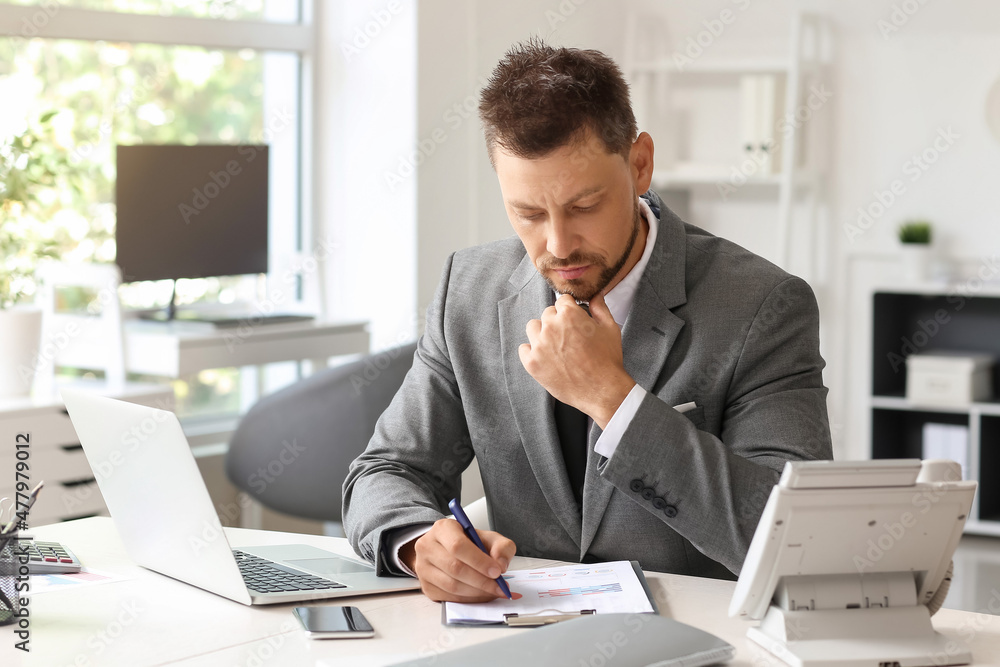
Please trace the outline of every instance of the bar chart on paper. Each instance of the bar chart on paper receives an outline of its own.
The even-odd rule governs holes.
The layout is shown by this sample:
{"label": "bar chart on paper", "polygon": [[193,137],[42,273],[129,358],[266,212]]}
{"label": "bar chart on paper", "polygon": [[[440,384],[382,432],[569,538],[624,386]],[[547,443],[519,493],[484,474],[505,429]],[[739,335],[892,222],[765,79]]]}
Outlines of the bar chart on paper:
{"label": "bar chart on paper", "polygon": [[503,575],[511,591],[513,600],[501,599],[486,603],[472,604],[446,603],[446,620],[450,623],[502,623],[505,614],[516,614],[523,616],[543,613],[566,613],[592,609],[594,613],[642,613],[655,611],[630,561],[618,561],[591,565],[578,565],[532,570],[509,571]]}

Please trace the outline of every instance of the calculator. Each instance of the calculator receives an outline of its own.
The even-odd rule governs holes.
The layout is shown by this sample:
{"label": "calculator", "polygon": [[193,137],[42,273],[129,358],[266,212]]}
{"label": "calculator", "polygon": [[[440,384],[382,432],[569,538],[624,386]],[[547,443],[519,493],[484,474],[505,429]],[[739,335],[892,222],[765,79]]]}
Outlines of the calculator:
{"label": "calculator", "polygon": [[72,551],[57,542],[51,542],[28,540],[21,540],[18,546],[23,549],[26,545],[29,558],[28,566],[29,574],[35,575],[48,574],[71,574],[81,572],[82,564]]}

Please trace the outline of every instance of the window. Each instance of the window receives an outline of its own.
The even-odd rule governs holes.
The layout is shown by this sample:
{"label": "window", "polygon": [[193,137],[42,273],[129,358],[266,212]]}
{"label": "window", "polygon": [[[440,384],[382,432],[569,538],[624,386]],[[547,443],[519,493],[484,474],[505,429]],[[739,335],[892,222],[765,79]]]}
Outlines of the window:
{"label": "window", "polygon": [[[299,21],[299,3],[293,0],[279,2],[259,0],[60,0],[59,4],[65,7],[111,11],[127,11],[132,13],[165,16],[184,16],[215,19],[240,20],[250,20],[293,23]],[[12,0],[10,4],[27,5],[45,5],[35,0]]]}
{"label": "window", "polygon": [[[301,101],[307,91],[302,73],[312,52],[312,27],[301,22],[301,4],[295,0],[74,0],[33,2],[21,0],[0,5],[0,47],[0,136],[18,135],[27,124],[47,123],[47,136],[68,155],[71,171],[66,180],[51,189],[48,228],[71,237],[77,243],[64,259],[72,261],[110,262],[114,261],[114,214],[115,145],[136,143],[267,143],[270,147],[270,266],[279,273],[290,265],[310,233],[302,221],[302,194],[309,191],[300,139],[308,134]],[[179,414],[237,411],[256,399],[256,381],[247,382],[236,369],[216,369],[175,383]],[[178,281],[178,302],[247,300],[265,289],[267,277],[246,276]],[[170,281],[123,285],[120,295],[126,309],[163,306],[170,299]],[[87,306],[87,294],[65,295],[69,309]]]}

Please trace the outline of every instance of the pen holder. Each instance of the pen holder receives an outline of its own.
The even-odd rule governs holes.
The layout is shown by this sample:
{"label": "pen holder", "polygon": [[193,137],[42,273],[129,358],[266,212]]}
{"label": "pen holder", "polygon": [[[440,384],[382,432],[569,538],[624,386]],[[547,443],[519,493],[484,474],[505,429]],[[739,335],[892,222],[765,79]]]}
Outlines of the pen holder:
{"label": "pen holder", "polygon": [[16,588],[19,564],[16,557],[17,539],[17,532],[11,535],[0,539],[0,626],[10,625],[16,622],[19,614],[19,597]]}

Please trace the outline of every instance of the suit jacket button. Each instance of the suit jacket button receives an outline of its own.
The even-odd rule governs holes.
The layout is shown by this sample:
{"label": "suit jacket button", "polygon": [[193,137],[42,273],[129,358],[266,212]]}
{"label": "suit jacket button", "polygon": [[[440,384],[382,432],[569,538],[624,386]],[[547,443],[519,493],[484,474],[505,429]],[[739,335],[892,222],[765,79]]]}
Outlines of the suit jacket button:
{"label": "suit jacket button", "polygon": [[672,505],[667,505],[663,509],[664,514],[669,518],[674,518],[677,514],[677,508]]}
{"label": "suit jacket button", "polygon": [[630,484],[630,490],[636,493],[641,492],[644,487],[642,480],[638,479],[633,479]]}
{"label": "suit jacket button", "polygon": [[657,510],[662,510],[667,507],[667,503],[664,498],[660,497],[655,497],[652,501],[653,507]]}
{"label": "suit jacket button", "polygon": [[642,489],[641,494],[642,499],[648,501],[652,500],[655,496],[655,490],[651,487],[646,487]]}

